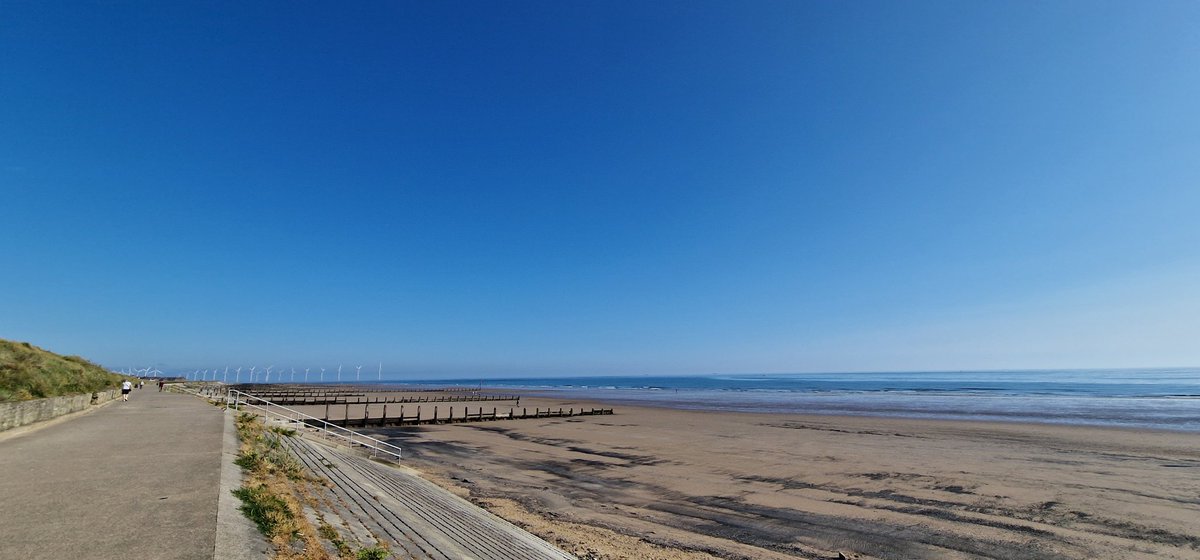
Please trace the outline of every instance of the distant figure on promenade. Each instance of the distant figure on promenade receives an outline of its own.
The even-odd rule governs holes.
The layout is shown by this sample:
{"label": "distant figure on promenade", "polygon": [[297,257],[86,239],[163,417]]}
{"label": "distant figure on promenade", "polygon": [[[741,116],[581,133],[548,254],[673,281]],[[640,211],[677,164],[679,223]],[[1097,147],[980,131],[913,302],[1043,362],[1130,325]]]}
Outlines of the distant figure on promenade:
{"label": "distant figure on promenade", "polygon": [[164,388],[165,382],[166,381],[159,380],[158,383],[159,392],[162,392]]}
{"label": "distant figure on promenade", "polygon": [[144,388],[145,382],[144,380],[139,380],[138,387],[138,389]]}
{"label": "distant figure on promenade", "polygon": [[121,386],[122,400],[124,401],[128,401],[128,397],[130,392],[132,388],[132,383],[128,380],[124,380]]}

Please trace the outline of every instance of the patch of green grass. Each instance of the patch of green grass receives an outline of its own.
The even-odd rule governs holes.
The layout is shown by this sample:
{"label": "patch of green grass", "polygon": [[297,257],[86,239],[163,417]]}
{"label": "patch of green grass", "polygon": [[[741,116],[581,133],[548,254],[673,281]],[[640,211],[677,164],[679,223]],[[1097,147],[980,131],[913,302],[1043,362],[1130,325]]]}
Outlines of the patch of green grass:
{"label": "patch of green grass", "polygon": [[234,462],[239,466],[249,471],[256,471],[261,469],[263,460],[261,455],[254,451],[249,451],[240,455]]}
{"label": "patch of green grass", "polygon": [[62,356],[37,347],[27,342],[17,342],[0,339],[0,401],[17,401],[66,395],[90,393],[116,387],[125,378],[78,356]]}
{"label": "patch of green grass", "polygon": [[385,548],[376,546],[376,547],[363,548],[358,551],[356,556],[357,560],[386,560],[390,555],[390,551]]}
{"label": "patch of green grass", "polygon": [[294,437],[297,433],[295,429],[285,428],[278,426],[273,426],[268,429],[273,432],[280,435],[287,437]]}
{"label": "patch of green grass", "polygon": [[[234,422],[239,436],[245,445],[235,463],[248,471],[262,475],[281,474],[292,480],[298,480],[305,476],[304,466],[282,445],[279,438],[281,431],[274,428],[265,429],[259,416],[248,413],[240,413]],[[281,430],[290,433],[294,435],[294,430]]]}
{"label": "patch of green grass", "polygon": [[244,503],[239,509],[253,522],[264,535],[274,535],[279,526],[293,518],[293,514],[284,500],[273,492],[265,484],[252,487],[244,487],[231,491]]}

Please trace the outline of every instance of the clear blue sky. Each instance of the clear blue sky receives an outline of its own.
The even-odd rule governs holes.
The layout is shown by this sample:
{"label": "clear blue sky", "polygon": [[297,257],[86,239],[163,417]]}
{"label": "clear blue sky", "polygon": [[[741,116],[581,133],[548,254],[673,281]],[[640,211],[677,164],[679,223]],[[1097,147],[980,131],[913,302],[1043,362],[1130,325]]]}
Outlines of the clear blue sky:
{"label": "clear blue sky", "polygon": [[0,4],[0,335],[91,358],[112,367],[158,364],[165,368],[383,363],[386,373],[411,375],[535,375],[1159,366],[1200,365],[1200,2],[393,2],[69,3],[17,0]]}

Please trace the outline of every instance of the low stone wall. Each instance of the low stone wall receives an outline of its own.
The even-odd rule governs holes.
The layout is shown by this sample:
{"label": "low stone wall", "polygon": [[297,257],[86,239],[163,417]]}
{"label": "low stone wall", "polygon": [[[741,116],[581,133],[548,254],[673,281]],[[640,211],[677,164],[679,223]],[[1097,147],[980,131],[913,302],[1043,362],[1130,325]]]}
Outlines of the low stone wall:
{"label": "low stone wall", "polygon": [[0,403],[0,431],[3,431],[51,419],[87,409],[91,406],[112,400],[119,394],[119,390],[113,389],[95,393],[56,397],[26,401]]}

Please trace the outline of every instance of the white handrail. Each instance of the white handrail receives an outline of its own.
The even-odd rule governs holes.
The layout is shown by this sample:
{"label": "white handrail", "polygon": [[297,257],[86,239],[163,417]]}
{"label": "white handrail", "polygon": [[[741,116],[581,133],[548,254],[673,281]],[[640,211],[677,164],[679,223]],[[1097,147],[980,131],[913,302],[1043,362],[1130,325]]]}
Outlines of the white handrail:
{"label": "white handrail", "polygon": [[[233,389],[228,389],[225,396],[226,404],[235,409],[244,406],[263,411],[264,416],[270,417],[271,413],[290,422],[297,423],[320,430],[326,434],[346,440],[347,444],[351,446],[355,444],[372,449],[375,453],[383,453],[393,456],[398,463],[401,459],[402,451],[400,447],[370,436],[364,435],[349,429],[331,423],[327,421],[275,403],[248,393]],[[266,405],[253,404],[249,401],[258,401]]]}

